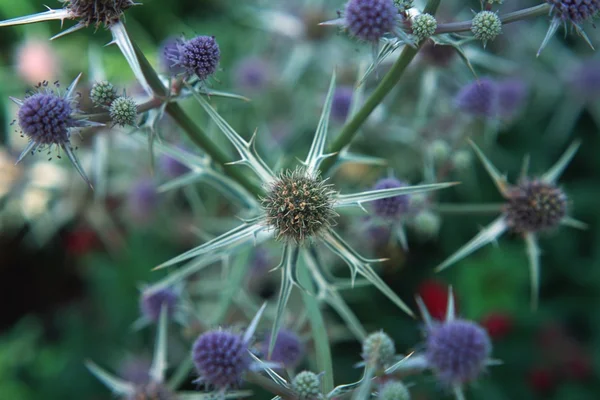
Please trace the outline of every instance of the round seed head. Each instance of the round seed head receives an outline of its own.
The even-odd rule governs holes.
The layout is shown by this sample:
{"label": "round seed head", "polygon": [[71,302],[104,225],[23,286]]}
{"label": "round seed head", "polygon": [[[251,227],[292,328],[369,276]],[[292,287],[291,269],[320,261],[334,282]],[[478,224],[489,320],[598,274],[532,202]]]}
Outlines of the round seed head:
{"label": "round seed head", "polygon": [[500,19],[496,13],[489,11],[481,11],[475,15],[472,21],[472,26],[471,30],[474,36],[485,44],[489,41],[494,40],[502,31],[502,24]]}
{"label": "round seed head", "polygon": [[70,137],[69,128],[74,127],[76,123],[72,117],[73,108],[71,102],[67,99],[59,96],[52,92],[40,92],[27,97],[24,101],[18,112],[18,122],[24,134],[32,141],[44,145],[52,145],[68,143]]}
{"label": "round seed head", "polygon": [[482,117],[492,117],[496,115],[498,106],[498,97],[496,83],[488,78],[482,78],[463,87],[459,92],[455,98],[455,103],[458,109],[473,116]]}
{"label": "round seed head", "polygon": [[536,232],[549,230],[557,227],[562,219],[566,216],[568,201],[566,196],[563,191],[554,185],[537,180],[525,181],[514,187],[510,190],[507,196],[507,202],[504,207],[504,213],[508,224],[515,232]]}
{"label": "round seed head", "polygon": [[471,167],[472,163],[473,157],[471,152],[467,150],[458,150],[453,154],[452,159],[452,164],[457,170],[461,171],[465,171]]}
{"label": "round seed head", "polygon": [[318,398],[321,393],[320,386],[320,379],[318,375],[312,372],[308,371],[303,371],[297,375],[293,380],[292,385],[293,389],[296,393],[300,400],[313,400]]}
{"label": "round seed head", "polygon": [[340,86],[335,90],[332,101],[331,116],[334,120],[338,122],[345,122],[350,110],[353,94],[353,88],[348,86]]}
{"label": "round seed head", "polygon": [[[396,196],[376,200],[372,202],[375,214],[380,217],[384,218],[395,217],[407,212],[409,208],[410,198],[408,195],[398,195]],[[406,183],[394,178],[385,178],[378,181],[373,188],[375,190],[398,188],[406,186]]]}
{"label": "round seed head", "polygon": [[461,384],[475,380],[484,369],[491,353],[492,346],[488,334],[482,327],[470,321],[457,319],[433,326],[429,331],[426,343],[425,357],[429,366],[443,383],[450,385]]}
{"label": "round seed head", "polygon": [[546,0],[552,7],[552,14],[558,18],[565,22],[570,22],[576,25],[596,15],[600,12],[600,0]]}
{"label": "round seed head", "polygon": [[175,65],[179,65],[184,68],[188,76],[196,75],[202,82],[215,73],[220,60],[220,50],[214,36],[198,36],[178,45],[178,60],[173,60]]}
{"label": "round seed head", "polygon": [[430,143],[427,149],[433,160],[437,162],[441,162],[445,160],[449,155],[451,151],[450,145],[446,141],[442,139],[436,139]]}
{"label": "round seed head", "polygon": [[[271,356],[269,360],[283,364],[284,367],[289,368],[295,368],[302,359],[304,355],[304,345],[296,333],[285,329],[281,329],[278,334]],[[265,338],[262,346],[263,354],[267,355],[271,336],[269,333]]]}
{"label": "round seed head", "polygon": [[390,337],[382,331],[370,334],[363,342],[362,347],[362,356],[366,363],[372,364],[380,366],[384,366],[390,363],[395,355],[396,352],[394,343]]}
{"label": "round seed head", "polygon": [[441,225],[441,221],[440,216],[428,210],[423,210],[416,215],[413,222],[417,234],[426,239],[432,238],[437,236],[439,232]]}
{"label": "round seed head", "polygon": [[388,32],[393,31],[396,25],[398,16],[398,10],[394,5],[393,0],[349,0],[345,8],[345,24],[351,35],[367,42],[378,42],[381,37]]}
{"label": "round seed head", "polygon": [[333,207],[335,192],[331,190],[332,185],[327,184],[317,175],[313,176],[307,175],[303,169],[296,169],[282,174],[271,184],[266,195],[261,201],[266,218],[266,224],[276,231],[277,238],[302,243],[305,239],[313,237],[327,230],[334,222],[337,215]]}
{"label": "round seed head", "polygon": [[134,100],[129,97],[123,96],[115,99],[110,106],[109,110],[109,114],[112,121],[115,125],[119,125],[123,127],[129,125],[134,126],[136,125],[137,111],[137,106]]}
{"label": "round seed head", "polygon": [[94,105],[98,107],[109,107],[114,100],[118,97],[116,88],[108,81],[101,81],[94,84],[90,92],[90,96]]}
{"label": "round seed head", "polygon": [[177,396],[162,384],[155,382],[153,382],[148,384],[137,387],[132,395],[128,396],[127,400],[176,400]]}
{"label": "round seed head", "polygon": [[202,381],[218,389],[225,389],[238,386],[241,382],[243,373],[249,368],[251,361],[248,352],[248,347],[241,336],[227,331],[216,330],[207,332],[199,336],[193,345],[192,352],[192,359]]}
{"label": "round seed head", "polygon": [[74,19],[79,19],[80,23],[86,26],[93,25],[97,27],[104,24],[107,28],[118,22],[121,18],[125,10],[135,5],[134,1],[130,0],[61,0]]}
{"label": "round seed head", "polygon": [[377,399],[382,400],[410,400],[410,394],[408,389],[402,382],[398,381],[393,381],[385,384],[379,391]]}
{"label": "round seed head", "polygon": [[417,37],[419,41],[423,40],[428,38],[434,34],[437,27],[437,23],[436,19],[432,15],[425,13],[417,15],[413,18],[412,25],[413,34]]}
{"label": "round seed head", "polygon": [[147,319],[153,322],[158,322],[163,305],[166,307],[167,315],[172,318],[178,302],[178,296],[172,289],[166,288],[160,289],[148,289],[143,291],[140,298],[140,311]]}

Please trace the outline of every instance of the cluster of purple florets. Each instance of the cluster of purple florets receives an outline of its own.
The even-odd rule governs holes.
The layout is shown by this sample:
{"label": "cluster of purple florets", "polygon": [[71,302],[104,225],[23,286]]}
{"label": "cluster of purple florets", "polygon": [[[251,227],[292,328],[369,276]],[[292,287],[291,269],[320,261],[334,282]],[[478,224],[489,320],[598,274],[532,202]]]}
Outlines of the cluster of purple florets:
{"label": "cluster of purple florets", "polygon": [[485,368],[492,349],[491,341],[486,331],[474,322],[457,319],[432,326],[428,332],[425,355],[428,364],[441,381],[449,385],[466,383],[476,379]]}
{"label": "cluster of purple florets", "polygon": [[220,59],[220,49],[214,37],[215,36],[198,36],[187,41],[179,40],[175,43],[167,43],[164,48],[165,56],[168,62],[170,62],[169,67],[170,71],[174,73],[184,73],[189,76],[197,76],[200,81],[204,81],[216,72]]}
{"label": "cluster of purple florets", "polygon": [[69,129],[75,126],[75,120],[72,118],[73,108],[69,99],[64,98],[52,92],[40,92],[27,97],[24,101],[18,112],[18,122],[24,134],[32,141],[41,145],[63,144],[68,142],[70,136]]}
{"label": "cluster of purple florets", "polygon": [[[409,210],[410,202],[410,197],[406,195],[400,195],[383,199],[379,199],[372,202],[374,211],[378,217],[385,218],[395,217],[404,214]],[[396,188],[400,188],[406,186],[406,183],[394,178],[385,178],[378,181],[373,188],[373,190],[378,190]]]}
{"label": "cluster of purple florets", "polygon": [[192,359],[199,374],[202,382],[219,389],[225,389],[238,386],[241,382],[243,373],[249,368],[251,361],[248,351],[248,345],[244,341],[241,335],[232,332],[220,330],[205,332],[196,341],[193,346],[192,353]]}
{"label": "cluster of purple florets", "polygon": [[498,81],[488,78],[482,78],[463,87],[455,97],[455,103],[458,109],[468,114],[478,117],[497,117],[507,119],[514,117],[522,107],[527,95],[527,87],[521,79],[514,78]]}
{"label": "cluster of purple florets", "polygon": [[555,16],[566,22],[571,22],[575,24],[578,24],[588,19],[597,15],[600,11],[600,0],[546,0],[552,7],[552,11]]}
{"label": "cluster of purple florets", "polygon": [[345,20],[345,26],[351,34],[359,39],[370,42],[378,42],[385,34],[394,30],[398,19],[398,10],[394,5],[392,0],[350,0],[346,5],[344,16]]}

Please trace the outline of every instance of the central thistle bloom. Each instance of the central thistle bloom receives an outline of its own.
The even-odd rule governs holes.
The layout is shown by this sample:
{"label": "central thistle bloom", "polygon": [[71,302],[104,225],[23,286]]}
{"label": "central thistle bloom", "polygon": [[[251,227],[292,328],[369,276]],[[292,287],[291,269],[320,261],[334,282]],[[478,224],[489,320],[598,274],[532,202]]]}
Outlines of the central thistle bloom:
{"label": "central thistle bloom", "polygon": [[66,9],[72,14],[74,19],[79,19],[81,24],[85,26],[93,25],[97,27],[104,25],[108,27],[118,22],[122,16],[125,10],[136,4],[131,0],[63,0]]}
{"label": "central thistle bloom", "polygon": [[518,232],[534,232],[548,230],[557,227],[566,215],[567,207],[567,198],[563,191],[551,183],[548,183],[537,180],[523,182],[509,190],[507,194],[508,201],[504,209],[508,226]]}
{"label": "central thistle bloom", "polygon": [[267,194],[262,200],[262,206],[266,215],[266,224],[275,231],[278,239],[290,240],[296,243],[301,243],[306,239],[319,235],[333,225],[338,214],[334,211],[334,205],[336,192],[331,189],[333,185],[329,184],[318,175],[310,176],[303,169],[299,168],[293,171],[289,170],[283,173],[275,180],[271,184]]}

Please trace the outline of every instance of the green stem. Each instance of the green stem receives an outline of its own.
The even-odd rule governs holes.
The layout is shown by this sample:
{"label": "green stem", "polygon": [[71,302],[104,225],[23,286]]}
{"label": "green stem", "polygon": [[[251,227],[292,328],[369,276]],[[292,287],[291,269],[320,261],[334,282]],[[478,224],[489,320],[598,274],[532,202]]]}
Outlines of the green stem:
{"label": "green stem", "polygon": [[[401,78],[407,67],[414,58],[419,50],[423,42],[416,48],[409,46],[405,46],[401,54],[388,73],[384,76],[379,84],[365,102],[362,107],[342,129],[340,133],[325,152],[334,155],[324,160],[321,165],[321,171],[324,175],[335,164],[340,152],[351,142],[358,132],[359,129],[373,111],[383,100],[395,86]],[[441,0],[429,0],[424,10],[424,12],[434,15],[438,8]]]}
{"label": "green stem", "polygon": [[[506,24],[526,19],[533,18],[549,14],[551,9],[551,5],[547,3],[546,3],[524,9],[502,15],[500,19],[503,24]],[[442,24],[438,24],[435,34],[454,33],[470,31],[472,26],[472,20],[457,22]]]}
{"label": "green stem", "polygon": [[499,214],[502,210],[503,204],[446,204],[440,203],[438,204],[432,205],[432,209],[437,212],[441,214],[466,215],[479,214]]}
{"label": "green stem", "polygon": [[[235,180],[256,196],[262,195],[262,189],[251,181],[239,168],[226,167],[230,161],[227,156],[208,136],[200,127],[195,124],[177,103],[168,103],[165,109],[168,114],[173,118],[186,133],[190,139],[214,160],[218,164],[222,166],[225,173]],[[162,83],[159,77],[143,53],[135,43],[132,43],[142,70],[147,81],[154,92],[157,98],[165,98],[164,101],[168,101],[167,96],[168,92]]]}

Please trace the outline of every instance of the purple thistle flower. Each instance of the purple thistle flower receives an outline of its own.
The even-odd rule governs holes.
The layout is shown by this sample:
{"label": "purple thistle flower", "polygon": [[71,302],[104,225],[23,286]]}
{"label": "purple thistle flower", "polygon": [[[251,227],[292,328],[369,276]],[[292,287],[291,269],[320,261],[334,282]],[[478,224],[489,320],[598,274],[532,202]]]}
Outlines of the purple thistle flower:
{"label": "purple thistle flower", "polygon": [[520,110],[522,108],[527,95],[527,86],[523,80],[516,78],[512,78],[501,81],[497,83],[498,101],[498,112],[501,117],[509,119],[515,117]]}
{"label": "purple thistle flower", "polygon": [[133,184],[127,199],[127,206],[129,214],[137,221],[145,221],[151,219],[153,212],[158,204],[159,200],[158,192],[154,183],[151,179],[143,178]]}
{"label": "purple thistle flower", "polygon": [[375,43],[379,41],[383,35],[394,30],[398,19],[398,10],[394,5],[392,0],[349,0],[345,8],[344,18],[346,27],[352,35],[362,40]]}
{"label": "purple thistle flower", "polygon": [[490,355],[492,347],[490,339],[485,329],[473,322],[459,319],[455,319],[431,326],[427,337],[425,355],[428,365],[432,368],[440,380],[449,385],[455,385],[469,382],[477,378],[485,368]]}
{"label": "purple thistle flower", "polygon": [[[293,368],[297,366],[304,356],[304,345],[296,333],[286,329],[280,329],[271,356],[269,360],[275,362],[281,363],[285,368]],[[271,337],[270,333],[265,336],[262,348],[263,354],[268,354],[268,349]]]}
{"label": "purple thistle flower", "polygon": [[573,70],[568,78],[568,82],[573,93],[588,101],[594,100],[600,97],[600,59],[588,59],[580,64]]}
{"label": "purple thistle flower", "polygon": [[465,113],[480,117],[494,117],[497,112],[498,97],[497,86],[495,82],[488,78],[482,78],[463,87],[459,92],[455,98],[455,103],[458,108]]}
{"label": "purple thistle flower", "polygon": [[564,22],[570,22],[577,25],[594,16],[600,11],[600,0],[546,0],[552,7],[552,12],[555,17],[559,18]]}
{"label": "purple thistle flower", "polygon": [[171,62],[170,68],[182,68],[187,76],[191,76],[195,75],[202,81],[204,81],[216,72],[220,59],[220,50],[214,36],[198,36],[187,41],[178,40],[176,50],[172,48],[166,52],[166,56]]}
{"label": "purple thistle flower", "polygon": [[[410,197],[407,195],[399,195],[397,196],[376,200],[372,202],[375,213],[378,216],[384,218],[396,217],[408,211],[409,207]],[[385,178],[378,181],[373,188],[373,190],[378,190],[403,187],[406,183],[394,178]]]}
{"label": "purple thistle flower", "polygon": [[242,60],[237,66],[235,70],[235,82],[238,87],[249,90],[262,90],[268,83],[271,75],[270,66],[265,60],[255,57],[250,57]]}
{"label": "purple thistle flower", "polygon": [[339,86],[335,91],[333,97],[331,111],[331,117],[336,121],[341,123],[345,122],[348,115],[352,101],[353,93],[353,88],[349,86]]}
{"label": "purple thistle flower", "polygon": [[164,304],[166,306],[167,316],[172,317],[178,302],[178,295],[173,290],[168,288],[154,289],[150,288],[142,292],[140,299],[140,309],[142,314],[149,320],[153,322],[157,322],[160,316],[161,310]]}
{"label": "purple thistle flower", "polygon": [[228,331],[217,330],[207,332],[198,337],[193,346],[192,353],[192,359],[202,381],[221,390],[233,387],[239,386],[244,372],[250,368],[251,360],[248,351],[248,345],[240,335]]}
{"label": "purple thistle flower", "polygon": [[179,60],[180,55],[179,50],[178,44],[181,42],[180,39],[173,37],[169,37],[163,41],[160,47],[159,54],[159,64],[160,68],[163,72],[167,72],[175,75],[184,73],[185,69],[180,65],[176,64],[173,60]]}

